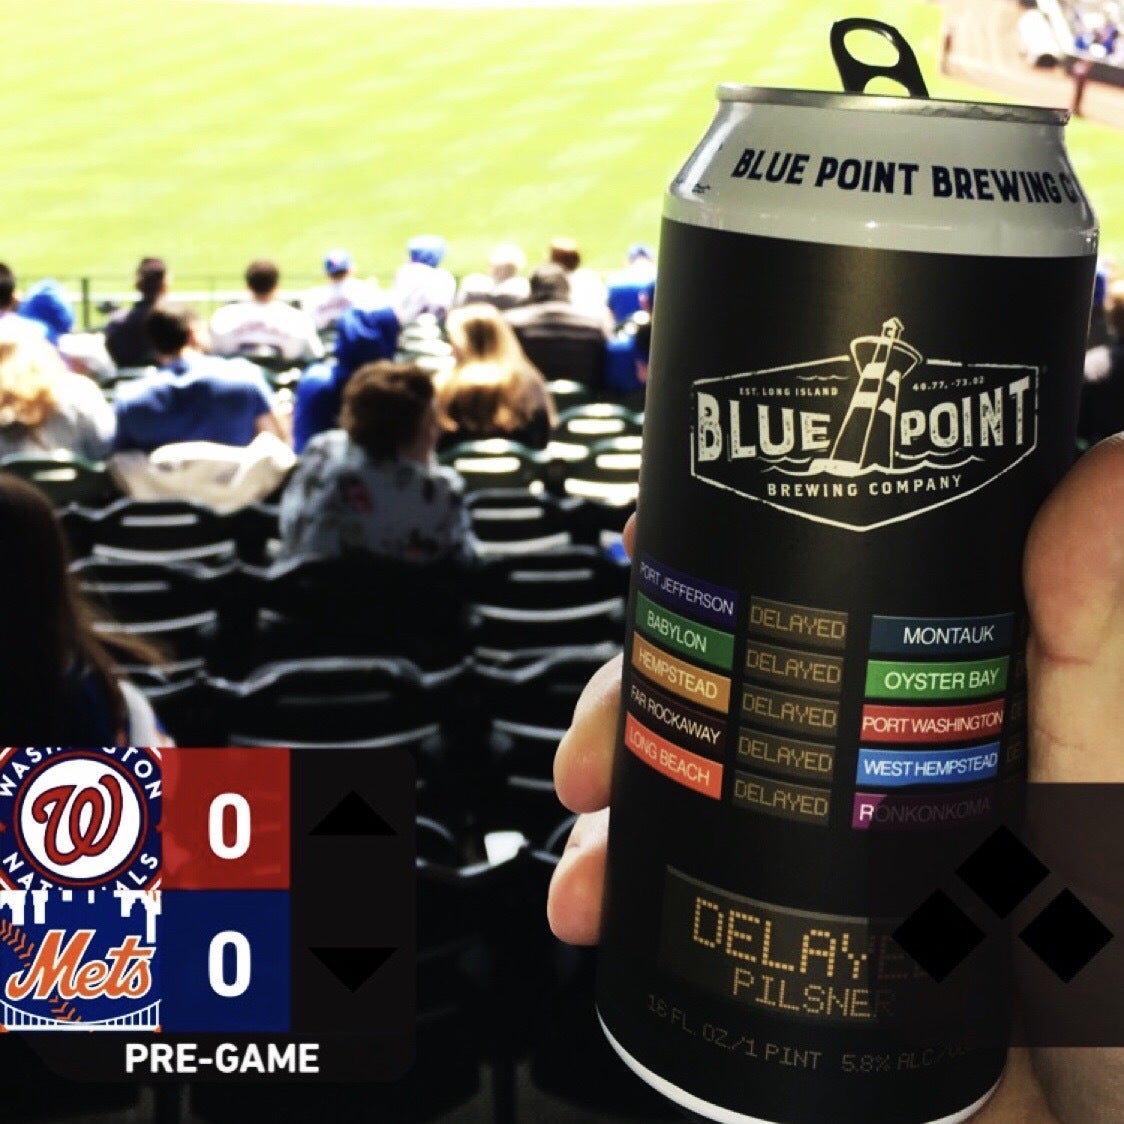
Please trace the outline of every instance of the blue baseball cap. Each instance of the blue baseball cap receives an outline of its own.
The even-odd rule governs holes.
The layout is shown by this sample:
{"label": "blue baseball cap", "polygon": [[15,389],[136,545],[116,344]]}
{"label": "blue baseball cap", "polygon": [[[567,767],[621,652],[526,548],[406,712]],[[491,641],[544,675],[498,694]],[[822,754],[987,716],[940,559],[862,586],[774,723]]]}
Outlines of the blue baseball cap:
{"label": "blue baseball cap", "polygon": [[627,251],[627,260],[632,261],[640,257],[644,257],[650,260],[654,260],[654,254],[652,248],[645,244],[637,242],[630,245]]}
{"label": "blue baseball cap", "polygon": [[325,256],[323,264],[325,272],[329,274],[337,274],[349,271],[353,265],[353,258],[347,250],[340,248],[330,250]]}
{"label": "blue baseball cap", "polygon": [[447,248],[445,240],[437,235],[420,235],[410,239],[407,244],[407,252],[411,261],[418,262],[434,267],[438,266],[444,257]]}
{"label": "blue baseball cap", "polygon": [[37,283],[30,288],[20,302],[18,313],[21,317],[38,322],[43,326],[47,339],[53,344],[57,344],[60,337],[71,331],[75,322],[75,315],[69,295],[61,283],[51,278]]}
{"label": "blue baseball cap", "polygon": [[334,379],[341,383],[363,364],[383,359],[393,359],[396,352],[400,327],[397,317],[391,308],[361,309],[353,307],[347,310],[340,318],[337,325],[337,337],[335,347],[336,367]]}

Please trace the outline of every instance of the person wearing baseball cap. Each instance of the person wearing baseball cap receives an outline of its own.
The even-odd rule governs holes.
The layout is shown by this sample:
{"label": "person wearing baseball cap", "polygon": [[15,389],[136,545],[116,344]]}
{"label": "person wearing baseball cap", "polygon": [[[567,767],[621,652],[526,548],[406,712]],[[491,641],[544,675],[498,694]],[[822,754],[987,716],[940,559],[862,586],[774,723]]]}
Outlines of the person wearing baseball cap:
{"label": "person wearing baseball cap", "polygon": [[307,291],[301,298],[301,307],[312,319],[318,332],[322,332],[336,324],[345,311],[353,307],[369,309],[385,306],[386,300],[377,283],[354,277],[354,262],[350,252],[342,248],[333,248],[326,253],[323,262],[325,282]]}
{"label": "person wearing baseball cap", "polygon": [[452,305],[456,291],[456,279],[450,271],[440,267],[447,249],[445,240],[438,235],[424,234],[410,238],[407,244],[407,260],[396,272],[391,291],[391,303],[403,327],[427,313],[442,321]]}
{"label": "person wearing baseball cap", "polygon": [[607,302],[616,324],[621,325],[637,313],[643,310],[643,297],[654,285],[656,277],[656,266],[654,253],[650,247],[643,243],[635,242],[628,247],[626,257],[627,264],[623,269],[609,276],[607,286]]}

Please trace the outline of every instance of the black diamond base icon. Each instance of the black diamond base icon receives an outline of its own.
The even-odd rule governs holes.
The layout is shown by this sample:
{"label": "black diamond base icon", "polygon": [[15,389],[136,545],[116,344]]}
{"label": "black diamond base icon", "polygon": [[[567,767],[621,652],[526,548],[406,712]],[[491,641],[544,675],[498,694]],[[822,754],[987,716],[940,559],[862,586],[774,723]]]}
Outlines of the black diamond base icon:
{"label": "black diamond base icon", "polygon": [[1070,890],[1063,890],[1020,934],[1020,938],[1064,983],[1069,983],[1112,938],[1113,934]]}
{"label": "black diamond base icon", "polygon": [[395,950],[389,948],[367,947],[313,947],[308,950],[350,991],[354,993],[388,960]]}
{"label": "black diamond base icon", "polygon": [[1007,827],[1001,826],[980,845],[957,870],[961,878],[998,917],[1004,918],[1037,886],[1048,876],[1049,870]]}
{"label": "black diamond base icon", "polygon": [[368,836],[394,836],[394,830],[357,792],[351,790],[309,833],[314,836],[343,836],[347,835]]}
{"label": "black diamond base icon", "polygon": [[945,894],[938,889],[924,901],[892,934],[897,943],[938,983],[944,980],[954,968],[964,960],[983,939],[985,933]]}

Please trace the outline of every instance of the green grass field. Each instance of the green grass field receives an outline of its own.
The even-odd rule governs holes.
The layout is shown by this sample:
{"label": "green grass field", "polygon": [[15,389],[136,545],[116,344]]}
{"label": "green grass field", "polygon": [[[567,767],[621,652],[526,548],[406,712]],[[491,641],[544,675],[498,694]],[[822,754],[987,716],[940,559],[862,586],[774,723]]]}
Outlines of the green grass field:
{"label": "green grass field", "polygon": [[[914,0],[797,0],[569,10],[401,10],[197,3],[186,0],[39,0],[5,7],[6,113],[0,197],[0,254],[23,278],[92,276],[100,289],[126,287],[136,258],[154,252],[169,258],[183,287],[206,280],[235,285],[246,259],[274,255],[292,285],[315,277],[323,251],[336,243],[351,247],[363,269],[387,279],[411,234],[433,229],[450,239],[449,266],[457,272],[480,266],[496,239],[516,239],[534,260],[555,233],[575,236],[597,268],[615,268],[629,241],[656,239],[663,188],[708,123],[717,81],[839,89],[826,42],[831,20],[858,12],[894,22],[914,44],[935,96],[988,97],[980,91],[936,78],[941,8]],[[1124,259],[1124,145],[1118,132],[1077,121],[1069,136],[1077,170],[1102,218],[1105,247]]]}

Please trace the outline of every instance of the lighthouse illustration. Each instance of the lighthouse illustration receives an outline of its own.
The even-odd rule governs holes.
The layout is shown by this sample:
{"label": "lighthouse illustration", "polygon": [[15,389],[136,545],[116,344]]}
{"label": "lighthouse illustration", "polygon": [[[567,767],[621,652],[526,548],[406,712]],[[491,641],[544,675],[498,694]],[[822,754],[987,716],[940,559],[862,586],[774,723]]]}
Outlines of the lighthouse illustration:
{"label": "lighthouse illustration", "polygon": [[883,323],[882,334],[857,337],[850,342],[850,353],[859,373],[859,380],[828,457],[815,459],[809,467],[809,473],[825,473],[836,476],[856,476],[872,466],[895,469],[898,399],[902,382],[923,360],[922,354],[901,338],[904,326],[895,316]]}

